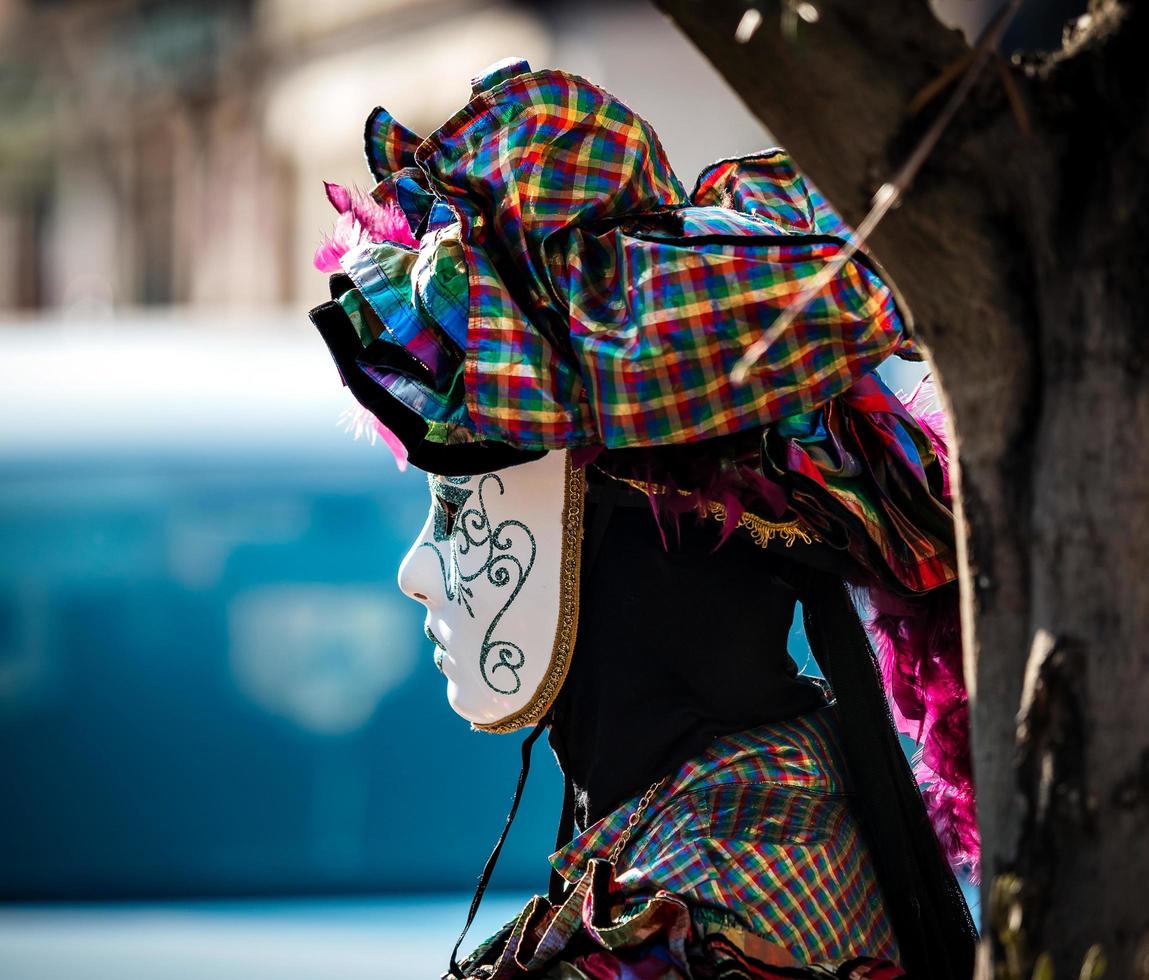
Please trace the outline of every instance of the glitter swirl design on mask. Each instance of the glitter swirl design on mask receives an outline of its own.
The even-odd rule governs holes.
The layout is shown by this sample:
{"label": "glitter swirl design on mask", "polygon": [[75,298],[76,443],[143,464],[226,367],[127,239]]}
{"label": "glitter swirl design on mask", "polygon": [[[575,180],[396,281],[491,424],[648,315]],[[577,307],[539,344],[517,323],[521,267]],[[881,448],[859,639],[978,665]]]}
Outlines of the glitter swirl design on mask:
{"label": "glitter swirl design on mask", "polygon": [[[479,657],[480,673],[485,683],[496,693],[512,696],[522,688],[519,673],[526,661],[523,649],[511,640],[494,637],[500,621],[519,594],[535,563],[537,548],[535,535],[525,523],[516,519],[507,519],[492,527],[486,494],[497,491],[500,496],[505,493],[504,483],[496,473],[482,475],[476,491],[461,487],[471,478],[432,477],[429,482],[435,502],[435,542],[424,542],[421,546],[431,549],[438,558],[447,598],[460,604],[473,620],[475,615],[472,605],[475,584],[484,580],[492,587],[509,593],[486,629]],[[457,508],[453,527],[448,531],[446,504]],[[436,543],[449,543],[449,556],[444,555]],[[515,552],[525,550],[523,536],[529,547],[529,558]]]}
{"label": "glitter swirl design on mask", "polygon": [[576,639],[580,599],[581,550],[583,530],[586,483],[584,470],[573,467],[568,454],[565,462],[566,480],[562,518],[562,554],[560,566],[560,599],[558,620],[547,673],[526,706],[497,722],[472,725],[476,730],[498,734],[506,734],[538,722],[555,701],[568,673]]}

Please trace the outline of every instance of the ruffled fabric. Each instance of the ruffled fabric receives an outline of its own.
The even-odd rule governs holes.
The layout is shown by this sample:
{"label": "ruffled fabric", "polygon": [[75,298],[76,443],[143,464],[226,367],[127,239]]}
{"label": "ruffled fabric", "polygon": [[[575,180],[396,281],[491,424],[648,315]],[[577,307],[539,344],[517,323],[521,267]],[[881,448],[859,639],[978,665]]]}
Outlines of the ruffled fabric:
{"label": "ruffled fabric", "polygon": [[781,980],[785,978],[843,978],[889,980],[907,975],[890,961],[856,956],[840,962],[800,964],[785,948],[742,927],[732,915],[690,903],[666,889],[639,895],[619,882],[609,861],[593,861],[590,869],[558,906],[536,896],[519,916],[482,945],[462,964],[463,976],[477,980],[699,980]]}
{"label": "ruffled fabric", "polygon": [[552,865],[568,884],[562,900],[532,899],[520,915],[475,950],[462,966],[467,977],[501,980],[548,978],[571,980],[713,980],[830,977],[900,977],[897,944],[860,830],[851,813],[835,708],[826,707],[800,717],[721,737],[645,794],[631,798],[586,829],[550,857]]}
{"label": "ruffled fabric", "polygon": [[892,391],[872,374],[814,413],[790,419],[766,431],[764,454],[775,476],[788,485],[790,507],[826,537],[837,539],[859,567],[869,569],[876,580],[891,582],[896,590],[912,594],[926,593],[957,579],[952,510],[945,494],[944,463],[929,435]]}
{"label": "ruffled fabric", "polygon": [[[419,246],[370,242],[342,257],[353,287],[340,302],[373,328],[365,343],[393,343],[412,353],[426,371],[378,370],[377,384],[438,427],[429,438],[489,439],[524,449],[655,446],[728,435],[815,408],[856,382],[892,353],[908,353],[908,318],[871,258],[859,254],[804,312],[743,387],[728,380],[736,360],[840,246],[848,230],[780,149],[716,164],[704,171],[690,196],[673,172],[651,127],[619,101],[582,78],[517,62],[498,66],[476,82],[473,99],[432,136],[421,141],[381,109],[368,123],[368,156],[378,181],[373,197],[401,208]],[[434,302],[439,291],[457,302]]]}
{"label": "ruffled fabric", "polygon": [[[870,853],[852,809],[835,707],[823,707],[792,719],[718,737],[655,790],[622,855],[616,881],[620,894],[643,897],[666,890],[692,906],[724,910],[745,928],[805,963],[842,959],[858,953],[897,959],[898,946]],[[599,820],[550,857],[552,866],[570,884],[577,884],[597,860],[606,860],[618,845],[639,805],[636,796]]]}

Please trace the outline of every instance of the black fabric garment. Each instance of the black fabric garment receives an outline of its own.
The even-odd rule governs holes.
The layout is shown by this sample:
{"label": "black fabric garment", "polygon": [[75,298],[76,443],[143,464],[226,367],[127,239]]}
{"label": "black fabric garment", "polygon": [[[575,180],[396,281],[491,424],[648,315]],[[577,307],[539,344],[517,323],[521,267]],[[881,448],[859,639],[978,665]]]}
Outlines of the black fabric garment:
{"label": "black fabric garment", "polygon": [[[561,766],[576,788],[578,824],[586,827],[699,753],[716,737],[800,715],[826,703],[822,687],[801,676],[786,649],[797,593],[775,573],[778,560],[739,534],[719,547],[719,524],[684,517],[677,534],[669,527],[665,547],[647,499],[618,484],[588,490],[587,551],[584,555],[577,637],[569,674],[554,708],[550,740]],[[604,525],[604,496],[626,497],[610,501]]]}
{"label": "black fabric garment", "polygon": [[587,518],[579,631],[569,677],[553,710],[550,740],[568,779],[577,789],[579,824],[587,826],[703,750],[714,737],[801,715],[826,701],[821,688],[799,676],[785,648],[796,600],[802,600],[806,631],[815,658],[835,690],[853,804],[909,975],[934,980],[966,980],[971,973],[977,935],[953,873],[942,852],[894,728],[872,648],[843,579],[823,565],[764,550],[738,533],[716,550],[717,523],[686,518],[664,548],[646,498],[616,487],[591,492]]}

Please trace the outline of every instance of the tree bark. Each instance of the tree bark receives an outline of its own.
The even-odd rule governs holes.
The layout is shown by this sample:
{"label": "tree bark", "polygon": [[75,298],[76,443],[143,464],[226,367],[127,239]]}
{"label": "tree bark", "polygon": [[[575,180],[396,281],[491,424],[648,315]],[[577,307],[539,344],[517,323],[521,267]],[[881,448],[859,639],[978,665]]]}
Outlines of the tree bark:
{"label": "tree bark", "polygon": [[[1149,322],[1144,301],[1149,275],[1149,8],[1117,0],[1093,0],[1092,20],[1062,52],[1010,70],[1032,121],[1027,135],[1012,111],[999,71],[988,69],[915,182],[904,205],[888,216],[870,245],[906,297],[944,392],[954,429],[964,638],[983,852],[981,977],[1090,976],[1104,957],[1107,977],[1149,979],[1149,391]],[[859,221],[879,184],[893,173],[938,106],[912,118],[906,109],[916,92],[969,50],[959,34],[940,25],[924,0],[818,0],[819,19],[790,38],[779,28],[776,5],[761,5],[766,20],[746,44],[734,38],[747,3],[654,0],[710,60],[848,220]]]}

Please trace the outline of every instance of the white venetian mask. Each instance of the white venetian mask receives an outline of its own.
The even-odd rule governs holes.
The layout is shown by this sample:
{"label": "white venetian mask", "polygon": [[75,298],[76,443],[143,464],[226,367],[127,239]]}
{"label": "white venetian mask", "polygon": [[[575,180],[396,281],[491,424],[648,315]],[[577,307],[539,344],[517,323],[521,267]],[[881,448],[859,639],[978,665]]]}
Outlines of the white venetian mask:
{"label": "white venetian mask", "polygon": [[479,729],[506,732],[537,722],[553,702],[566,676],[577,624],[579,570],[585,485],[582,471],[572,468],[567,451],[553,451],[539,459],[495,472],[466,477],[430,476],[431,510],[421,533],[399,568],[399,585],[403,592],[427,607],[425,631],[436,647],[436,661],[448,682],[448,698],[453,709]]}

